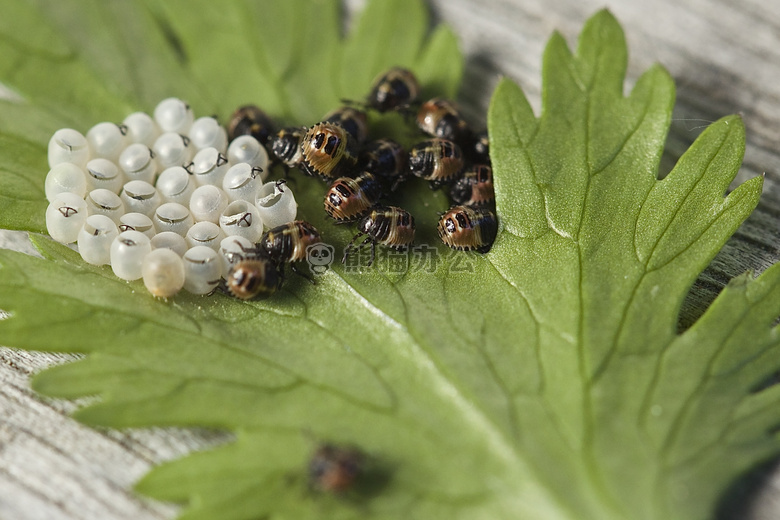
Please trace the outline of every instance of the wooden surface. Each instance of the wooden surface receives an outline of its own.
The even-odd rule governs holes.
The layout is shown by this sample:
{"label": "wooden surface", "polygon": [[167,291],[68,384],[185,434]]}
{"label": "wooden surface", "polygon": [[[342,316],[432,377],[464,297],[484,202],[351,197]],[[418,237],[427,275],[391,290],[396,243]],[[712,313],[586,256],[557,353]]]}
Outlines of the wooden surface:
{"label": "wooden surface", "polygon": [[[747,153],[737,182],[763,173],[767,174],[761,205],[700,278],[684,309],[683,322],[690,323],[730,277],[749,269],[761,271],[780,257],[776,246],[780,216],[780,190],[778,173],[780,136],[780,2],[752,0],[606,0],[495,0],[489,3],[466,0],[434,0],[434,17],[451,25],[460,37],[467,62],[462,100],[471,118],[483,118],[493,86],[501,73],[520,83],[538,114],[540,102],[540,70],[543,47],[553,30],[559,30],[572,45],[587,18],[606,4],[625,28],[629,49],[629,85],[652,64],[659,61],[670,71],[678,86],[678,98],[666,155],[671,165],[709,122],[733,112],[743,115],[747,129]],[[117,432],[88,429],[67,417],[80,403],[42,399],[29,390],[29,376],[47,366],[71,360],[72,356],[21,352],[0,348],[0,520],[123,519],[143,520],[173,518],[176,507],[143,500],[133,495],[129,487],[154,464],[230,439],[228,433],[169,429]],[[766,520],[780,518],[780,473],[774,474],[771,462],[735,487],[718,514],[721,519]],[[23,234],[0,233],[0,247],[27,248]],[[350,11],[362,4],[356,0],[346,3]]]}

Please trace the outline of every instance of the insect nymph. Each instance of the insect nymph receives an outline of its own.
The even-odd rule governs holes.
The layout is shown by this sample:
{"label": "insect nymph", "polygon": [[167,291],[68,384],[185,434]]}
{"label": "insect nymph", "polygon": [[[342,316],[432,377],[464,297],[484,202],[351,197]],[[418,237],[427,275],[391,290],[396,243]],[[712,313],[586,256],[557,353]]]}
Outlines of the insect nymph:
{"label": "insect nymph", "polygon": [[315,490],[337,494],[343,493],[351,489],[362,472],[365,458],[363,453],[354,448],[337,446],[330,444],[324,444],[318,448],[310,460],[308,468],[310,486]]}
{"label": "insect nymph", "polygon": [[459,146],[452,141],[438,138],[434,138],[417,144],[410,150],[408,162],[410,171],[413,175],[429,181],[431,188],[436,189],[442,186],[455,181],[462,170],[464,165],[463,155]]}
{"label": "insect nymph", "polygon": [[256,105],[245,105],[238,108],[232,115],[228,123],[227,128],[228,137],[231,141],[241,135],[251,135],[257,139],[262,145],[267,145],[274,134],[274,125],[270,118]]}
{"label": "insect nymph", "polygon": [[471,206],[480,206],[493,207],[495,204],[495,196],[493,182],[492,170],[490,166],[483,164],[477,164],[468,169],[464,174],[462,178],[458,179],[452,187],[450,194],[452,199],[456,203]]}
{"label": "insect nymph", "polygon": [[458,143],[462,146],[471,136],[471,131],[467,123],[463,118],[454,102],[441,98],[434,98],[422,104],[417,114],[417,124],[420,129],[427,134],[433,137],[447,139]]}
{"label": "insect nymph", "polygon": [[338,124],[322,122],[313,126],[307,131],[302,140],[301,147],[302,158],[300,166],[303,171],[311,176],[317,176],[326,180],[335,179],[351,172],[355,168],[357,160],[352,148],[350,137],[346,130]]}
{"label": "insect nymph", "polygon": [[307,129],[304,127],[288,127],[279,131],[275,136],[270,139],[272,154],[288,168],[298,167],[303,159],[301,148],[302,141]]}
{"label": "insect nymph", "polygon": [[438,224],[438,233],[443,242],[450,248],[466,251],[474,250],[481,253],[488,253],[496,237],[498,227],[495,215],[491,210],[482,207],[454,206],[442,215]]}
{"label": "insect nymph", "polygon": [[266,297],[271,295],[279,289],[283,281],[282,273],[275,263],[268,259],[260,256],[254,256],[249,258],[242,259],[232,266],[225,281],[225,287],[230,294],[239,299],[246,300],[258,297]]}
{"label": "insect nymph", "polygon": [[364,146],[359,155],[359,166],[365,171],[369,171],[385,183],[387,188],[394,186],[402,180],[406,170],[408,159],[408,155],[401,145],[392,139],[386,138],[382,138],[368,143]]}
{"label": "insect nymph", "polygon": [[331,186],[325,196],[324,205],[327,214],[338,222],[346,222],[355,220],[361,217],[373,207],[381,196],[383,189],[379,179],[370,172],[365,172],[355,178],[343,177],[336,180]]}
{"label": "insect nymph", "polygon": [[279,264],[301,261],[306,258],[306,247],[322,242],[321,235],[315,227],[306,221],[297,220],[293,222],[275,227],[263,234],[258,246],[271,260]]}
{"label": "insect nymph", "polygon": [[266,251],[260,248],[246,248],[237,239],[234,244],[241,252],[234,252],[229,254],[238,256],[238,261],[230,260],[232,264],[228,273],[222,285],[223,290],[238,299],[247,300],[258,297],[263,298],[270,296],[280,288],[283,282],[283,272],[279,267],[279,263],[272,260],[268,255]]}
{"label": "insect nymph", "polygon": [[[415,233],[415,221],[413,216],[404,209],[393,206],[387,206],[374,209],[359,221],[358,226],[359,231],[353,238],[345,249],[342,260],[344,264],[352,248],[357,251],[367,244],[371,243],[371,255],[367,266],[369,267],[374,263],[376,244],[384,245],[394,249],[402,249],[412,244]],[[353,243],[360,237],[366,235],[366,239],[357,246]]]}
{"label": "insect nymph", "polygon": [[330,112],[324,117],[323,122],[335,123],[343,127],[354,140],[359,147],[365,142],[368,134],[368,120],[367,115],[364,111],[348,106],[344,106]]}
{"label": "insect nymph", "polygon": [[405,109],[416,100],[420,90],[419,84],[415,76],[410,70],[399,67],[393,67],[375,79],[370,92],[366,100],[366,104],[370,107],[380,112],[386,112],[392,110]]}

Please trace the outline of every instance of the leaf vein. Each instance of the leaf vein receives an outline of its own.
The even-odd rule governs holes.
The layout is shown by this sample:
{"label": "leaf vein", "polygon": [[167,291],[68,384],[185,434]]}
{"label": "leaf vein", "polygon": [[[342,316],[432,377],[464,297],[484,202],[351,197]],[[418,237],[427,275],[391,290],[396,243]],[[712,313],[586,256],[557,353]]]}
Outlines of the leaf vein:
{"label": "leaf vein", "polygon": [[[741,209],[738,204],[741,200],[748,196],[748,193],[732,193],[721,205],[718,212],[701,231],[700,238],[724,217],[732,211]],[[667,266],[677,258],[681,256],[697,243],[697,240],[692,240],[681,249],[662,263],[647,270],[648,274],[657,271]],[[648,258],[648,262],[651,256]]]}
{"label": "leaf vein", "polygon": [[[709,159],[706,166],[701,169],[701,174],[684,196],[678,203],[672,212],[663,230],[658,235],[654,243],[647,256],[648,260],[648,264],[652,259],[659,245],[676,219],[678,214],[683,208],[697,186],[706,176],[708,170],[717,156],[715,152]],[[662,183],[669,182],[673,182],[676,178],[672,173],[665,178],[656,182],[653,190],[648,191],[648,196],[653,193],[654,189]],[[725,134],[720,140],[722,144],[726,137]]]}

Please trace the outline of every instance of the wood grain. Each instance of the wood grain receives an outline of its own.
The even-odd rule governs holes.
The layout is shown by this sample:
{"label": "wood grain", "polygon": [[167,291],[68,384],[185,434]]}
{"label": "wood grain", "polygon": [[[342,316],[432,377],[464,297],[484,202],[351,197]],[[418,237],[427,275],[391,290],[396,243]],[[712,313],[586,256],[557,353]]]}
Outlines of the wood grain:
{"label": "wood grain", "polygon": [[[502,74],[520,83],[538,114],[540,105],[541,55],[551,32],[558,29],[573,46],[586,18],[602,7],[609,7],[625,29],[629,51],[628,89],[651,64],[661,62],[677,82],[678,96],[664,164],[669,168],[708,123],[730,113],[742,114],[747,128],[747,148],[743,167],[735,183],[765,173],[766,179],[761,204],[702,275],[683,308],[682,324],[691,323],[730,278],[747,270],[759,272],[778,260],[780,205],[779,151],[780,137],[780,2],[715,0],[657,0],[638,2],[631,0],[495,0],[489,3],[466,0],[433,0],[434,19],[450,24],[459,36],[467,61],[461,100],[472,120],[483,122],[491,91]],[[145,520],[174,518],[176,507],[140,499],[129,488],[153,465],[230,439],[229,434],[199,430],[159,429],[122,431],[96,430],[81,426],[67,415],[80,404],[68,401],[43,399],[29,390],[29,375],[46,367],[76,358],[68,356],[0,349],[0,520],[117,520],[124,519]],[[769,520],[780,517],[780,474],[772,461],[735,485],[718,512],[721,519]],[[22,233],[0,233],[0,247],[29,250]],[[345,3],[350,12],[363,3],[356,0]]]}

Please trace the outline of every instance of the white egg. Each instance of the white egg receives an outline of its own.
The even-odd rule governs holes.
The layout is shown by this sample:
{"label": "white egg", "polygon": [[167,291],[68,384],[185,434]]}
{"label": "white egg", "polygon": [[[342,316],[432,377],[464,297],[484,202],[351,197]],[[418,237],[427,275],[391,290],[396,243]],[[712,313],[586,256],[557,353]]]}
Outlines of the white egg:
{"label": "white egg", "polygon": [[224,177],[229,167],[227,157],[218,151],[217,148],[209,147],[201,150],[194,156],[190,168],[197,185],[202,186],[208,184],[218,186],[222,186]]}
{"label": "white egg", "polygon": [[132,230],[128,230],[120,233],[113,241],[110,248],[110,257],[112,270],[117,277],[129,281],[138,279],[142,277],[142,272],[143,260],[146,255],[151,252],[151,245],[150,240],[147,236],[140,232]]}
{"label": "white egg", "polygon": [[183,166],[187,164],[192,160],[193,154],[193,148],[190,144],[190,138],[174,132],[166,132],[159,136],[152,148],[159,168],[164,169],[173,166]]}
{"label": "white egg", "polygon": [[218,225],[207,221],[202,221],[194,224],[188,231],[185,237],[188,247],[193,247],[197,245],[203,245],[211,248],[217,250],[222,240],[226,235]]}
{"label": "white egg", "polygon": [[119,228],[120,232],[131,230],[139,231],[151,239],[157,234],[153,223],[150,217],[145,214],[136,212],[124,213],[120,218]]}
{"label": "white egg", "polygon": [[188,246],[184,237],[181,235],[171,231],[165,231],[158,233],[151,238],[152,249],[170,249],[180,256],[183,256],[188,249]]}
{"label": "white egg", "polygon": [[154,118],[162,132],[174,132],[182,134],[187,134],[193,122],[194,117],[192,109],[187,103],[180,99],[174,97],[165,99],[158,103],[154,110]]}
{"label": "white egg", "polygon": [[110,263],[110,248],[113,241],[119,234],[116,223],[108,217],[100,214],[88,216],[83,227],[79,233],[77,241],[78,249],[81,256],[87,263],[94,265],[104,265]]}
{"label": "white egg", "polygon": [[149,292],[156,297],[166,298],[171,297],[178,293],[183,288],[185,281],[185,276],[184,263],[181,257],[170,249],[163,248],[153,250],[145,256],[142,265],[142,276],[144,284]]}
{"label": "white egg", "polygon": [[223,190],[213,185],[205,185],[197,188],[193,193],[190,199],[189,208],[195,221],[208,221],[218,223],[221,214],[228,205],[228,200],[227,196]]}
{"label": "white egg", "polygon": [[45,215],[47,229],[52,238],[57,241],[64,244],[72,243],[77,241],[79,234],[86,221],[88,214],[85,200],[74,193],[64,192],[53,197],[51,202],[48,206]]}
{"label": "white egg", "polygon": [[220,226],[224,232],[226,236],[241,236],[254,243],[258,242],[263,232],[263,222],[256,208],[252,204],[242,200],[238,200],[229,204],[222,213],[219,219]]}
{"label": "white egg", "polygon": [[189,136],[194,147],[200,150],[205,148],[212,147],[223,153],[227,150],[227,133],[224,127],[221,126],[214,117],[202,117],[195,120],[189,130]]}
{"label": "white egg", "polygon": [[118,225],[120,216],[125,213],[124,203],[116,193],[103,188],[99,188],[89,192],[86,197],[87,210],[89,215],[100,214],[107,216],[113,220]]}
{"label": "white egg", "polygon": [[123,120],[123,124],[127,129],[126,137],[130,143],[139,143],[151,148],[157,138],[161,132],[159,127],[151,117],[146,112],[134,112],[129,115]]}
{"label": "white egg", "polygon": [[260,189],[257,194],[255,205],[260,216],[265,226],[270,229],[296,220],[298,206],[291,189],[286,184],[283,180],[266,183]]}
{"label": "white egg", "polygon": [[188,206],[192,195],[197,186],[191,174],[183,166],[175,166],[166,169],[161,173],[156,183],[156,187],[164,202],[175,202],[183,205]]}
{"label": "white egg", "polygon": [[141,180],[153,184],[158,170],[158,166],[156,161],[150,148],[143,144],[135,143],[128,146],[120,155],[118,164],[128,180]]}
{"label": "white egg", "polygon": [[127,129],[125,126],[120,126],[110,122],[102,122],[95,125],[87,132],[86,137],[91,153],[91,158],[104,158],[114,162],[118,161],[119,155],[129,143],[125,136]]}
{"label": "white egg", "polygon": [[84,198],[87,192],[87,182],[86,175],[83,168],[71,163],[59,163],[51,168],[46,177],[45,182],[45,193],[47,200],[51,202],[55,196],[61,193],[73,193],[79,197]]}
{"label": "white egg", "polygon": [[89,148],[87,140],[84,135],[73,129],[65,128],[56,131],[51,138],[48,144],[48,161],[50,168],[58,164],[65,162],[72,163],[84,169],[89,158]]}
{"label": "white egg", "polygon": [[86,177],[87,189],[90,191],[94,189],[103,188],[118,194],[126,181],[124,174],[115,163],[107,159],[101,158],[97,158],[89,161],[86,166]]}
{"label": "white egg", "polygon": [[253,203],[265,177],[265,173],[258,168],[254,167],[247,163],[239,163],[230,167],[225,174],[222,184],[222,188],[226,193],[230,202],[237,200],[244,200],[248,202]]}
{"label": "white egg", "polygon": [[222,262],[218,253],[212,248],[205,246],[195,246],[187,251],[183,257],[185,272],[185,278],[184,289],[193,294],[207,294],[216,289],[222,276]]}
{"label": "white egg", "polygon": [[268,167],[268,154],[265,148],[257,139],[250,135],[243,135],[237,137],[229,144],[227,153],[228,159],[231,165],[243,162],[249,163],[250,165],[258,167],[265,171]]}
{"label": "white egg", "polygon": [[183,237],[186,236],[187,231],[194,223],[193,218],[188,208],[178,203],[164,203],[158,207],[152,219],[158,233],[169,231],[179,234]]}
{"label": "white egg", "polygon": [[156,210],[163,201],[156,188],[146,181],[134,180],[128,182],[123,186],[120,197],[124,204],[126,212],[134,212],[141,213],[149,217],[153,216]]}
{"label": "white egg", "polygon": [[228,273],[231,267],[251,254],[252,250],[255,248],[255,244],[245,237],[239,236],[227,236],[220,243],[219,252],[223,262],[223,273]]}

